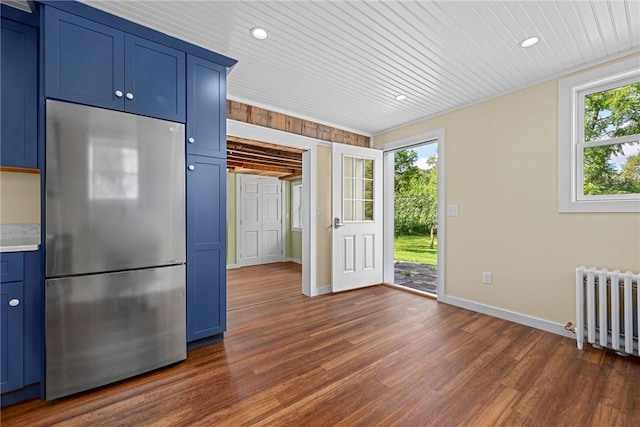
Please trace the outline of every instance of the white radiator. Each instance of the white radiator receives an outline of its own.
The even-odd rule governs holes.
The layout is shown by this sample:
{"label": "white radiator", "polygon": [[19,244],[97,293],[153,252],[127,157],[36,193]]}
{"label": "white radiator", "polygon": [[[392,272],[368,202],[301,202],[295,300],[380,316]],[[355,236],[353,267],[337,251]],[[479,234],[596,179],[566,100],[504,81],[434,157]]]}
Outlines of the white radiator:
{"label": "white radiator", "polygon": [[640,304],[640,295],[638,291],[640,280],[640,275],[629,272],[609,271],[605,269],[599,269],[580,267],[576,269],[577,315],[576,333],[578,349],[582,349],[585,340],[597,348],[606,347],[614,350],[621,354],[639,356],[638,330],[640,330],[640,317],[637,312]]}

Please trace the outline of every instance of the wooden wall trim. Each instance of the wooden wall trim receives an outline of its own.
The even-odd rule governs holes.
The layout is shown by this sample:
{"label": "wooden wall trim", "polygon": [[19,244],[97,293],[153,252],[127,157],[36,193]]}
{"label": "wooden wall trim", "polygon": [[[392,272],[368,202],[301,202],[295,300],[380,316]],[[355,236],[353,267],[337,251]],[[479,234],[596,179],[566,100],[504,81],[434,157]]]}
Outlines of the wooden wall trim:
{"label": "wooden wall trim", "polygon": [[279,113],[231,100],[227,100],[227,117],[230,119],[265,127],[314,138],[326,141],[365,147],[370,147],[370,137],[324,125],[314,122]]}

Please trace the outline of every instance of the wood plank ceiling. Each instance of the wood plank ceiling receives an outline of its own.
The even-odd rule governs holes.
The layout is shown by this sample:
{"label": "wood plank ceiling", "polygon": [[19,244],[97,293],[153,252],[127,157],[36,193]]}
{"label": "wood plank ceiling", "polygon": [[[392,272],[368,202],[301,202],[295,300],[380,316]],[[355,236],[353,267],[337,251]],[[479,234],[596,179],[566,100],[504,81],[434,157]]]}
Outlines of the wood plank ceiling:
{"label": "wood plank ceiling", "polygon": [[[230,99],[369,136],[425,117],[429,117],[492,97],[623,54],[638,53],[640,45],[640,0],[510,1],[313,1],[193,1],[168,1],[80,0],[96,7],[239,60],[229,75],[228,94]],[[255,26],[265,27],[271,37],[265,40],[254,40],[248,31]],[[541,42],[527,50],[517,44],[530,35],[537,35]],[[399,93],[408,96],[402,103],[394,99]]]}

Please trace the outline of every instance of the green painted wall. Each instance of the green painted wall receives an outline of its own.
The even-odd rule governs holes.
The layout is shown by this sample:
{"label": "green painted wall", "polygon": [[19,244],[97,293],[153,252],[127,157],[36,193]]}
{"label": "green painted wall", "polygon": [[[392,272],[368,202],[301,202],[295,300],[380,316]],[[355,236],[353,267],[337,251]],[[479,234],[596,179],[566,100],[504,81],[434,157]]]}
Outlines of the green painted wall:
{"label": "green painted wall", "polygon": [[287,213],[286,225],[287,229],[287,257],[289,258],[301,260],[302,256],[302,231],[291,231],[291,224],[292,198],[291,196],[292,182],[288,181],[286,184],[286,197],[287,203],[286,207]]}
{"label": "green painted wall", "polygon": [[227,174],[227,245],[227,264],[235,264],[236,262],[236,218],[236,184],[237,174],[228,171]]}
{"label": "green painted wall", "polygon": [[291,233],[292,235],[291,228],[291,181],[285,181],[284,184],[285,208],[285,212],[284,225],[285,235],[284,240],[286,248],[285,253],[285,258],[291,258]]}

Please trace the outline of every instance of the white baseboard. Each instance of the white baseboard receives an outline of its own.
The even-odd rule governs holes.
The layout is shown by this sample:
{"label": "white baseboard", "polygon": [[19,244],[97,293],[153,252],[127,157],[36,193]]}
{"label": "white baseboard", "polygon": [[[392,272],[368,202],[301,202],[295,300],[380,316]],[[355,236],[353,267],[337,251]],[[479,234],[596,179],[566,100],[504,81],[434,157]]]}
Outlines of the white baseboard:
{"label": "white baseboard", "polygon": [[302,259],[296,258],[286,258],[282,261],[285,262],[293,262],[301,265],[302,263]]}
{"label": "white baseboard", "polygon": [[310,295],[311,297],[318,296],[331,293],[332,291],[332,286],[330,285],[326,285],[328,286],[324,286],[316,288],[314,292],[312,289],[312,294]]}
{"label": "white baseboard", "polygon": [[521,324],[563,336],[570,338],[575,339],[575,334],[564,329],[564,325],[555,323],[545,320],[490,306],[446,295],[442,297],[438,296],[438,301],[473,311]]}
{"label": "white baseboard", "polygon": [[227,264],[226,268],[227,270],[240,268],[241,266],[238,264]]}

